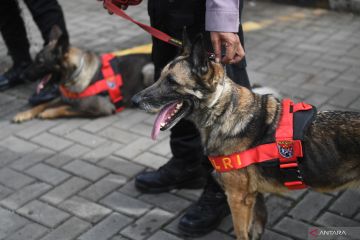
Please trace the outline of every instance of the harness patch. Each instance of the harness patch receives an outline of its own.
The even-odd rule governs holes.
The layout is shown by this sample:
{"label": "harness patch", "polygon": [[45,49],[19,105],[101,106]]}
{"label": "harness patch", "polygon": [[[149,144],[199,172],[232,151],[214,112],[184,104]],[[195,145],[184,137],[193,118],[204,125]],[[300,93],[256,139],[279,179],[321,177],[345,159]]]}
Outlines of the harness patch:
{"label": "harness patch", "polygon": [[294,157],[294,145],[293,141],[288,141],[284,140],[286,141],[278,141],[277,143],[279,152],[281,156],[285,158],[290,159]]}

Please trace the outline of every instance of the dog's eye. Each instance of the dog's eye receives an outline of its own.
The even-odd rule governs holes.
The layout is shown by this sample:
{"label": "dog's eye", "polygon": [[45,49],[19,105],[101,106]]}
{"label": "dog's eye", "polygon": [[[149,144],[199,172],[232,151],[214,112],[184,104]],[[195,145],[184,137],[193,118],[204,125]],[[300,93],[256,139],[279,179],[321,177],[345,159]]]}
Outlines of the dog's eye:
{"label": "dog's eye", "polygon": [[177,83],[175,79],[171,76],[167,76],[167,82],[172,85],[176,85]]}

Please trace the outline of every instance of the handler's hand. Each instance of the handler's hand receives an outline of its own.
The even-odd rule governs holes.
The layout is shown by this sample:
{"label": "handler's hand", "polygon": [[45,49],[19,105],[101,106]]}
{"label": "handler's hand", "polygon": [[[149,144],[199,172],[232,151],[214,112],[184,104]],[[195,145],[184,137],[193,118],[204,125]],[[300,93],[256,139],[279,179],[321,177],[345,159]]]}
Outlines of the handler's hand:
{"label": "handler's hand", "polygon": [[[222,62],[226,64],[230,63],[231,64],[239,62],[245,55],[245,53],[240,41],[239,37],[236,33],[226,32],[210,32],[211,40],[214,50],[215,56],[215,60],[216,62],[220,62],[220,58]],[[226,51],[225,56],[221,59],[221,46],[225,46]]]}

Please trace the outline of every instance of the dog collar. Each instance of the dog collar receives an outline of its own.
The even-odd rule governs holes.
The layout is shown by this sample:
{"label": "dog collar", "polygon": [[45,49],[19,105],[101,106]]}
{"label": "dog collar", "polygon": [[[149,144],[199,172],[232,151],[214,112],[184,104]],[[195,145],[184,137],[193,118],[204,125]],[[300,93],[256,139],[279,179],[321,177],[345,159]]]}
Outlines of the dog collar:
{"label": "dog collar", "polygon": [[[222,156],[210,156],[208,157],[215,170],[219,172],[224,172],[244,168],[250,165],[273,160],[278,160],[280,169],[284,172],[284,185],[289,189],[301,189],[307,187],[303,181],[298,165],[298,159],[303,157],[302,143],[301,140],[293,140],[293,113],[299,111],[307,111],[312,109],[312,106],[305,103],[299,103],[295,104],[289,99],[284,99],[282,102],[282,112],[278,127],[276,128],[275,136],[276,142],[259,145],[253,148],[244,151]],[[286,176],[296,174],[291,180],[285,178],[288,177]]]}
{"label": "dog collar", "polygon": [[77,68],[72,74],[70,77],[71,80],[73,80],[77,78],[79,76],[83,69],[85,64],[85,54],[83,53],[80,59],[79,67],[77,67]]}
{"label": "dog collar", "polygon": [[[218,84],[216,90],[215,94],[215,98],[212,101],[208,106],[208,108],[212,108],[217,102],[220,98],[224,90],[225,86],[225,82],[222,84]],[[219,86],[221,86],[221,89],[219,89]]]}

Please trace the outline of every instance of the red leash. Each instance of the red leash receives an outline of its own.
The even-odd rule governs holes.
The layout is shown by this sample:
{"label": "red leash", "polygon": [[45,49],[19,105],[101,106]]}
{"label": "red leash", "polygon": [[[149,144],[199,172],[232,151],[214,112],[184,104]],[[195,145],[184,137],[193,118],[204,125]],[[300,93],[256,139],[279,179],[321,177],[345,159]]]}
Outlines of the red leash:
{"label": "red leash", "polygon": [[182,47],[182,42],[174,38],[159,30],[147,25],[137,21],[126,14],[124,11],[114,4],[113,4],[111,0],[104,0],[104,4],[107,9],[117,15],[127,20],[132,22],[140,27],[150,34],[154,37],[158,39],[178,47]]}

